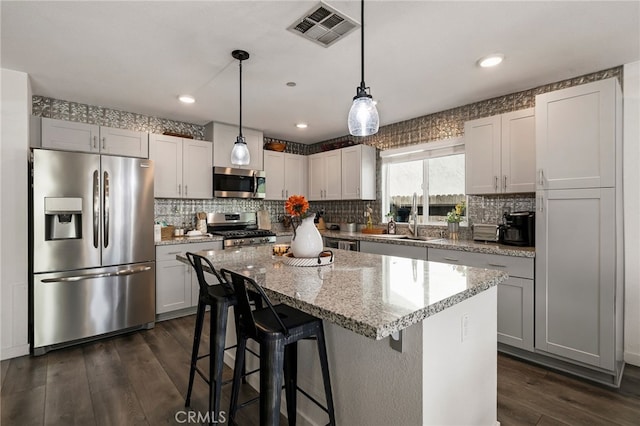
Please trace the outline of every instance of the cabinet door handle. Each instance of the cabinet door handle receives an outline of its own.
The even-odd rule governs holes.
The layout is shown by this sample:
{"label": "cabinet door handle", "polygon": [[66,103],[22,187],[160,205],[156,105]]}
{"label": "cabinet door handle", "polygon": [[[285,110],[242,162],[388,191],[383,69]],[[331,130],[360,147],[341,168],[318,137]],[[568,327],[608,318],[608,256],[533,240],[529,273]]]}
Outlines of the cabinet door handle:
{"label": "cabinet door handle", "polygon": [[166,254],[171,255],[176,255],[181,253],[181,251],[175,251],[173,252],[169,252]]}
{"label": "cabinet door handle", "polygon": [[544,174],[543,169],[539,169],[539,184],[540,186],[544,186]]}
{"label": "cabinet door handle", "polygon": [[489,266],[502,268],[506,268],[506,265],[496,264],[492,263],[488,263]]}
{"label": "cabinet door handle", "polygon": [[93,136],[93,148],[96,149],[97,149],[97,136]]}
{"label": "cabinet door handle", "polygon": [[285,198],[284,193],[284,189],[282,189],[281,192],[281,198],[284,199]]}
{"label": "cabinet door handle", "polygon": [[505,192],[507,188],[507,175],[504,175],[503,178],[503,188]]}
{"label": "cabinet door handle", "polygon": [[185,185],[185,196],[188,196],[188,185]]}
{"label": "cabinet door handle", "polygon": [[494,176],[494,186],[496,193],[498,190],[498,176]]}
{"label": "cabinet door handle", "polygon": [[288,190],[285,190],[285,198],[289,199],[287,198],[289,198],[288,194]]}
{"label": "cabinet door handle", "polygon": [[360,196],[360,189],[361,188],[357,187],[357,191],[356,191],[358,199]]}
{"label": "cabinet door handle", "polygon": [[181,184],[178,184],[178,195],[181,195]]}
{"label": "cabinet door handle", "polygon": [[543,210],[543,197],[540,197],[539,200],[539,211],[542,212]]}
{"label": "cabinet door handle", "polygon": [[459,262],[459,259],[452,258],[446,257],[444,257],[444,260],[455,262]]}
{"label": "cabinet door handle", "polygon": [[106,150],[106,137],[102,137],[102,149],[105,150]]}

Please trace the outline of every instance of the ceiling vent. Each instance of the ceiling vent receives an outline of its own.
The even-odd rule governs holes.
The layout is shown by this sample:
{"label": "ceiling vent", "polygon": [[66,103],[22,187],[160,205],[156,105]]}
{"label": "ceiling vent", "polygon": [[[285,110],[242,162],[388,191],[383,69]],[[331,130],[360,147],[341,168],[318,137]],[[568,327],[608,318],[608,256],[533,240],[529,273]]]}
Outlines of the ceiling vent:
{"label": "ceiling vent", "polygon": [[288,30],[293,32],[324,47],[330,46],[360,26],[357,22],[324,3],[320,3],[288,27]]}

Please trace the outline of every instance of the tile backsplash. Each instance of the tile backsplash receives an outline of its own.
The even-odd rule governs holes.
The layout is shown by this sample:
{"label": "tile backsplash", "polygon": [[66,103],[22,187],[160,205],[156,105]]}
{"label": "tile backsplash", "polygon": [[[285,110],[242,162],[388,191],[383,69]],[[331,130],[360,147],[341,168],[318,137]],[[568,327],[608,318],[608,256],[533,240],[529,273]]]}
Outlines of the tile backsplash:
{"label": "tile backsplash", "polygon": [[[285,152],[306,155],[361,143],[383,150],[443,139],[463,136],[465,121],[518,110],[535,106],[535,95],[612,77],[617,77],[622,85],[622,66],[613,68],[466,105],[392,124],[381,127],[376,135],[365,137],[355,137],[348,135],[310,145],[264,137],[265,142],[282,142],[286,144]],[[32,99],[32,115],[154,133],[172,132],[190,135],[197,139],[204,140],[204,126],[107,108],[35,95]],[[195,213],[202,212],[222,211],[226,212],[268,210],[273,223],[280,221],[284,214],[284,201],[272,201],[216,198],[207,200],[155,199],[156,220],[162,220],[175,225],[195,226]],[[535,211],[535,194],[468,196],[468,218],[470,223],[497,223],[505,211]],[[382,218],[381,203],[381,165],[378,157],[376,178],[377,201],[358,201],[354,200],[310,202],[311,210],[324,212],[325,221],[331,223],[344,221],[366,223],[364,212],[368,205],[373,209],[373,218]],[[436,236],[446,227],[427,227],[421,228],[421,234]],[[461,230],[461,238],[470,238],[469,230],[465,228]],[[404,225],[399,225],[399,231],[403,233]]]}

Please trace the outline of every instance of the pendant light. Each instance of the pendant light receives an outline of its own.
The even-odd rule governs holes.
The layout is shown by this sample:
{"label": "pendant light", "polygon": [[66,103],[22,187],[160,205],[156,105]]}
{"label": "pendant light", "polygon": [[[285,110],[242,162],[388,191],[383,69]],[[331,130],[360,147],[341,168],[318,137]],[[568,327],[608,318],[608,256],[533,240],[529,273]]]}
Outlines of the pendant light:
{"label": "pendant light", "polygon": [[366,87],[364,80],[364,0],[361,0],[361,80],[360,85],[357,89],[357,94],[353,99],[353,103],[349,112],[348,121],[349,133],[354,136],[368,136],[377,133],[379,128],[379,117],[377,109],[371,95],[367,92],[370,88]]}
{"label": "pendant light", "polygon": [[249,53],[242,50],[234,50],[231,55],[239,61],[239,73],[240,77],[239,92],[240,96],[239,107],[239,133],[233,147],[231,154],[231,163],[234,165],[248,165],[250,162],[250,154],[244,137],[242,133],[242,61],[249,59]]}

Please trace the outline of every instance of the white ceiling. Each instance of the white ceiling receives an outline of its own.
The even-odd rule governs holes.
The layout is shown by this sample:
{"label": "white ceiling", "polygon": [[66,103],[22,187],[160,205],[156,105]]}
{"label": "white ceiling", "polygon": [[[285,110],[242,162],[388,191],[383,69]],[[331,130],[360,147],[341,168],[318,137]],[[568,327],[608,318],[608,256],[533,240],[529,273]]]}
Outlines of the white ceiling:
{"label": "white ceiling", "polygon": [[[246,49],[252,57],[243,64],[243,126],[264,130],[265,136],[310,144],[347,134],[346,116],[360,79],[360,30],[353,32],[327,49],[286,31],[288,26],[319,2],[313,1],[31,2],[1,1],[1,67],[29,73],[34,94],[200,124],[217,121],[238,125],[238,65],[230,54],[233,49]],[[519,1],[505,2],[409,1],[368,1],[365,5],[365,80],[378,104],[382,126],[434,112],[639,60],[640,56],[640,1]],[[326,1],[330,6],[360,22],[360,1]],[[475,60],[492,52],[502,52],[507,60],[497,69],[479,69]],[[176,98],[185,92],[196,97],[196,104],[182,105]],[[294,125],[301,120],[310,124],[306,130],[296,129]],[[291,80],[298,84],[292,88],[285,85]]]}

